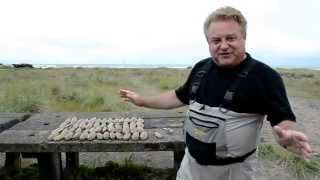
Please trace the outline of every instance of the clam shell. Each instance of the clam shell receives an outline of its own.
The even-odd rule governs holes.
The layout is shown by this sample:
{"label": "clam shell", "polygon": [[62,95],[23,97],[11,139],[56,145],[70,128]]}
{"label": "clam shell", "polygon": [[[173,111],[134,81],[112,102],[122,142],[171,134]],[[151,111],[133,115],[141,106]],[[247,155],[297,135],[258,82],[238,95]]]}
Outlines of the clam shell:
{"label": "clam shell", "polygon": [[124,132],[123,139],[124,140],[129,140],[131,135],[131,133],[130,132],[126,132],[125,134]]}
{"label": "clam shell", "polygon": [[162,134],[158,132],[154,132],[155,137],[159,139],[163,138],[163,135]]}
{"label": "clam shell", "polygon": [[103,139],[108,140],[110,136],[109,133],[110,132],[104,132],[103,137]]}
{"label": "clam shell", "polygon": [[146,131],[142,131],[144,132],[141,132],[140,137],[141,140],[146,140],[148,137],[148,133]]}
{"label": "clam shell", "polygon": [[132,140],[139,140],[139,132],[134,132],[131,137]]}
{"label": "clam shell", "polygon": [[102,140],[104,138],[103,134],[99,133],[96,134],[97,138],[97,139]]}

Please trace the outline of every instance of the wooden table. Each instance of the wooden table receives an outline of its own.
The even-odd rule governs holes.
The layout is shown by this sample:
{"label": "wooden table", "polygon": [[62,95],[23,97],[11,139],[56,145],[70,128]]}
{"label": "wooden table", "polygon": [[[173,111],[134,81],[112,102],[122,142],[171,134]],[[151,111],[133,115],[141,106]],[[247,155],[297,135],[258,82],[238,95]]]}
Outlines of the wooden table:
{"label": "wooden table", "polygon": [[[30,114],[24,113],[0,113],[0,133],[3,131],[12,127],[18,123],[23,121],[30,117]],[[12,152],[8,152],[6,153],[5,166],[6,170],[10,172],[20,168],[21,166],[21,164],[20,153]]]}
{"label": "wooden table", "polygon": [[25,120],[31,116],[30,114],[26,113],[0,113],[0,133],[5,130],[10,128],[16,124],[20,122]]}
{"label": "wooden table", "polygon": [[[174,166],[178,167],[183,157],[185,145],[182,132],[182,128],[184,117],[184,113],[179,113],[164,111],[154,111],[152,112],[124,112],[118,113],[110,112],[88,113],[50,113],[32,114],[29,118],[24,121],[20,121],[14,126],[3,131],[0,135],[0,152],[15,153],[32,153],[38,160],[40,175],[42,179],[51,180],[59,180],[63,179],[61,157],[61,152],[66,152],[66,170],[71,171],[79,166],[79,152],[133,152],[156,151],[174,151]],[[47,138],[52,130],[57,128],[65,119],[73,116],[80,118],[90,118],[95,117],[99,118],[122,117],[140,117],[145,119],[145,128],[149,135],[149,139],[142,141],[130,141],[108,140],[78,141],[80,140],[64,141],[49,141]],[[165,136],[159,139],[154,136],[155,131],[159,132]],[[170,134],[162,128],[172,128],[174,133]]]}

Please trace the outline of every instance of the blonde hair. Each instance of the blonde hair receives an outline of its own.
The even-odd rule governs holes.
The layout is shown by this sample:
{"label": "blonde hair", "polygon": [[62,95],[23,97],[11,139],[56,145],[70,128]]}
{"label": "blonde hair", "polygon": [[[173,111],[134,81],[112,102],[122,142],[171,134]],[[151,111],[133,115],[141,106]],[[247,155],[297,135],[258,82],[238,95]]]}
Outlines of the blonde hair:
{"label": "blonde hair", "polygon": [[208,29],[211,23],[214,22],[228,20],[232,20],[236,22],[240,25],[241,29],[241,32],[245,40],[246,38],[247,22],[245,18],[242,13],[238,10],[232,7],[228,6],[224,7],[222,7],[216,10],[209,15],[206,20],[204,24],[204,31],[206,38],[207,36]]}

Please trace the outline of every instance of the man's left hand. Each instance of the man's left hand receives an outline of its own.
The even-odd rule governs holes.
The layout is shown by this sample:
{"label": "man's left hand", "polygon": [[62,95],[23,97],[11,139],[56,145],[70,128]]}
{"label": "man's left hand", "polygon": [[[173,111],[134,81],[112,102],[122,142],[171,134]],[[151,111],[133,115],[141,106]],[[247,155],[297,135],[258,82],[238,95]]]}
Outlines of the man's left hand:
{"label": "man's left hand", "polygon": [[288,150],[292,152],[302,156],[305,159],[310,157],[312,153],[312,150],[307,137],[304,133],[294,130],[290,129],[286,129],[279,126],[274,126],[273,129],[277,137],[276,138],[277,142],[282,146]]}

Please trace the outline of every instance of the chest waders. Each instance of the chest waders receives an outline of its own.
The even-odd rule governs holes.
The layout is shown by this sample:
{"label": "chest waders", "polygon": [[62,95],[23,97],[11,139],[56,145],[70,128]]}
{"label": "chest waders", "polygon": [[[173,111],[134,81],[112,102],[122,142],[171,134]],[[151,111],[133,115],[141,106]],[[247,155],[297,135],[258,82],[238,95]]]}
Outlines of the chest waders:
{"label": "chest waders", "polygon": [[200,85],[205,86],[205,78],[212,66],[211,60],[206,63],[202,69],[196,73],[191,84],[190,102],[189,109],[184,125],[184,131],[186,140],[186,144],[189,154],[201,165],[213,165],[217,166],[226,165],[242,162],[248,157],[254,153],[258,143],[264,115],[256,114],[239,113],[229,110],[228,108],[232,103],[236,91],[241,81],[246,78],[250,70],[254,66],[255,61],[251,60],[241,69],[232,83],[230,88],[225,92],[223,103],[218,107],[212,107],[204,104],[198,103],[196,98]]}

